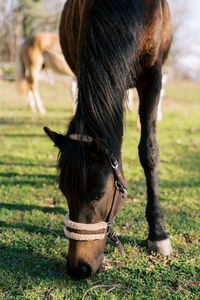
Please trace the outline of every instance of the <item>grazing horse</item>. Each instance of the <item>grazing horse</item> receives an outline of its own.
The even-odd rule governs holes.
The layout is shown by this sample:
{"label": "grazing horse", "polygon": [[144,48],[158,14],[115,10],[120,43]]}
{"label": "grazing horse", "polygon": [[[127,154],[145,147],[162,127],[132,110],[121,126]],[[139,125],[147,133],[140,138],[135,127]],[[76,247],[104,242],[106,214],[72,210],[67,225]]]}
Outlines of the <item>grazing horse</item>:
{"label": "grazing horse", "polygon": [[158,176],[159,150],[156,138],[156,129],[157,109],[160,96],[162,77],[162,65],[167,57],[171,41],[171,26],[169,9],[166,0],[68,0],[65,4],[60,23],[60,42],[65,57],[70,67],[77,77],[78,83],[78,102],[76,112],[69,125],[68,132],[64,136],[44,127],[45,132],[59,149],[58,167],[60,171],[59,178],[59,187],[68,201],[69,213],[65,218],[65,233],[69,238],[69,246],[67,260],[67,271],[70,276],[77,278],[83,278],[95,273],[101,267],[107,238],[110,237],[117,245],[124,256],[123,248],[112,229],[112,221],[121,208],[124,199],[126,195],[127,184],[123,176],[121,150],[123,135],[124,105],[123,100],[127,88],[136,87],[139,95],[139,111],[141,126],[141,136],[139,144],[139,157],[146,177],[147,191],[147,199],[146,216],[149,226],[148,245],[149,251],[156,251],[163,255],[169,255],[172,251],[169,238],[163,227],[163,217],[159,202],[158,183]]}
{"label": "grazing horse", "polygon": [[74,88],[75,81],[75,76],[66,62],[62,53],[60,46],[59,40],[59,36],[56,34],[48,32],[40,32],[28,38],[20,47],[18,51],[17,59],[16,74],[16,79],[18,87],[20,92],[26,95],[27,101],[29,106],[33,112],[38,112],[45,115],[45,110],[42,103],[38,90],[38,84],[40,71],[45,67],[49,68],[58,73],[64,74],[72,77],[72,95],[76,94],[75,93]]}

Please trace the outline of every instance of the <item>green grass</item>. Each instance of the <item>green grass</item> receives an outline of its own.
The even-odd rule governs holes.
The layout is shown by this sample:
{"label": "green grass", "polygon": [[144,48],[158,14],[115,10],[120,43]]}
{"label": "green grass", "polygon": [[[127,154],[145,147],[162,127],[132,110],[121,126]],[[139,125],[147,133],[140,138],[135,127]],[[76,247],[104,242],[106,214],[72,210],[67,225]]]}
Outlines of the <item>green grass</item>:
{"label": "green grass", "polygon": [[65,260],[68,243],[63,234],[63,219],[67,209],[66,202],[58,188],[56,167],[57,151],[43,132],[43,125],[49,125],[52,129],[64,133],[72,114],[71,101],[67,87],[63,84],[58,84],[54,87],[43,84],[39,87],[48,112],[46,116],[32,115],[15,89],[14,83],[0,82],[0,246],[0,299],[81,299],[86,291],[95,286],[86,295],[85,299],[200,299],[200,135],[200,85],[194,82],[176,82],[167,84],[164,106],[164,121],[158,124],[158,139],[160,146],[160,156],[159,179],[161,204],[165,214],[165,227],[170,236],[174,251],[172,257],[164,258],[159,256],[149,255],[146,245],[148,229],[145,217],[146,189],[143,171],[139,163],[137,149],[140,134],[136,129],[137,101],[133,113],[127,113],[126,127],[123,150],[124,171],[129,184],[128,198],[116,220],[115,229],[119,232],[126,251],[126,258],[122,259],[117,249],[109,241],[105,250],[105,265],[103,270],[89,280],[74,281],[67,277],[65,271]]}

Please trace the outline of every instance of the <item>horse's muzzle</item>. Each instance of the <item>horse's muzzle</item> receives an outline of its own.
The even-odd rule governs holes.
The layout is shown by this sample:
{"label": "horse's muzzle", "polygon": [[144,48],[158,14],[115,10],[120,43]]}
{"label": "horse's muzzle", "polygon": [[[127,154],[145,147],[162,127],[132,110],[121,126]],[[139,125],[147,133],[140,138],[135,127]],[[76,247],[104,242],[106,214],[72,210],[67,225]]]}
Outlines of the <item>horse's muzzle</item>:
{"label": "horse's muzzle", "polygon": [[68,261],[67,262],[67,274],[74,279],[81,279],[90,277],[92,273],[92,269],[91,265],[83,261],[80,261],[75,267],[71,267]]}

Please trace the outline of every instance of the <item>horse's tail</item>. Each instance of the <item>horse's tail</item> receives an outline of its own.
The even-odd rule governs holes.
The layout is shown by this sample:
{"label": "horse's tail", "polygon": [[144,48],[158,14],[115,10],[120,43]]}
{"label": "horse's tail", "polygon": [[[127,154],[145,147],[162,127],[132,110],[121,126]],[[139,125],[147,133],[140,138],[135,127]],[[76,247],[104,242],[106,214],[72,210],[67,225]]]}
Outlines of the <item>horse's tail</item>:
{"label": "horse's tail", "polygon": [[126,91],[133,83],[135,77],[137,65],[137,36],[139,28],[136,12],[134,6],[134,1],[120,0],[90,0],[90,8],[85,13],[85,20],[82,21],[82,26],[80,30],[79,61],[78,84],[79,91],[78,104],[81,112],[85,115],[90,128],[89,131],[98,132],[98,128],[102,128],[108,134],[108,139],[114,133],[113,139],[117,137],[121,138],[123,134],[123,101]]}
{"label": "horse's tail", "polygon": [[21,47],[20,47],[17,52],[16,65],[16,79],[17,87],[20,93],[25,94],[27,94],[29,89],[29,84],[28,80],[26,76],[26,68],[24,63],[23,58],[21,54]]}

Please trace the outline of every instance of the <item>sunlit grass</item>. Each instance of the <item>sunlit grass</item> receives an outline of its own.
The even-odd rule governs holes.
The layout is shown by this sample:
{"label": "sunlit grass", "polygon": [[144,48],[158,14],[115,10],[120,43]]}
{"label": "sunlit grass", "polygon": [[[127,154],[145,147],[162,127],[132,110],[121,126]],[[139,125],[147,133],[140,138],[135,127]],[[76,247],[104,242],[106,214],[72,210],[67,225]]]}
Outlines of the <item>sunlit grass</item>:
{"label": "sunlit grass", "polygon": [[165,227],[171,238],[174,254],[168,258],[149,255],[146,246],[148,229],[145,217],[146,195],[146,187],[143,172],[139,162],[137,151],[140,135],[136,129],[137,103],[136,100],[134,113],[127,113],[123,152],[124,173],[129,183],[128,201],[125,202],[122,210],[116,220],[115,229],[119,232],[126,251],[126,258],[122,259],[117,249],[109,241],[106,247],[105,254],[106,259],[104,269],[90,280],[74,281],[65,276],[65,260],[68,244],[63,233],[63,218],[67,210],[66,202],[58,188],[56,167],[57,151],[43,132],[43,125],[49,125],[52,129],[64,133],[72,114],[72,103],[68,88],[65,84],[60,83],[53,87],[46,84],[39,86],[48,113],[44,116],[33,115],[28,110],[22,97],[17,94],[14,83],[0,82],[0,248],[0,298],[13,299],[82,299],[84,293],[93,286],[98,286],[86,294],[86,299],[199,299],[200,289],[200,118],[200,85],[196,82],[178,81],[167,84],[164,108],[164,120],[158,124],[158,138],[160,149],[159,183],[161,203],[165,217]]}

